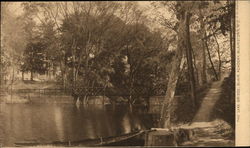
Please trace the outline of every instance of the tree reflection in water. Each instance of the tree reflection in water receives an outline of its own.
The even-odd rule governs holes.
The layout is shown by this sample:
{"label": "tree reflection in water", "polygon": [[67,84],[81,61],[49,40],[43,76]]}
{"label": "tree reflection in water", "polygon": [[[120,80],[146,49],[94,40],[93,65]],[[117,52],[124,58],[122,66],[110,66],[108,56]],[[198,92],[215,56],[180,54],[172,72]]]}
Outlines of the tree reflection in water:
{"label": "tree reflection in water", "polygon": [[41,143],[57,141],[74,141],[86,139],[91,138],[98,138],[102,137],[115,136],[130,132],[134,130],[145,128],[145,115],[139,116],[135,113],[129,112],[126,107],[119,106],[114,108],[110,106],[91,105],[87,106],[82,105],[77,107],[77,106],[70,104],[1,104],[1,113],[0,125],[2,130],[0,134],[0,138],[3,137],[1,140],[4,146],[14,146],[14,142],[22,142],[33,141]]}

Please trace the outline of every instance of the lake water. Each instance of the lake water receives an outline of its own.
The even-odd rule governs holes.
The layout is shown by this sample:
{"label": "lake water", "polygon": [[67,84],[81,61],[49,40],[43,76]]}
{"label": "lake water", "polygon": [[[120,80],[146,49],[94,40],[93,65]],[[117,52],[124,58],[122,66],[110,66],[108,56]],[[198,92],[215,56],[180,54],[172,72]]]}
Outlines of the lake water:
{"label": "lake water", "polygon": [[136,129],[147,129],[154,126],[152,116],[141,112],[131,112],[124,106],[106,106],[100,105],[78,106],[71,104],[50,104],[46,103],[36,104],[6,104],[2,103],[0,106],[0,144],[4,146],[15,146],[14,143],[19,142],[27,142],[27,141],[43,143],[47,143],[55,141],[73,141],[91,138],[96,138],[120,135],[121,134],[128,133]]}

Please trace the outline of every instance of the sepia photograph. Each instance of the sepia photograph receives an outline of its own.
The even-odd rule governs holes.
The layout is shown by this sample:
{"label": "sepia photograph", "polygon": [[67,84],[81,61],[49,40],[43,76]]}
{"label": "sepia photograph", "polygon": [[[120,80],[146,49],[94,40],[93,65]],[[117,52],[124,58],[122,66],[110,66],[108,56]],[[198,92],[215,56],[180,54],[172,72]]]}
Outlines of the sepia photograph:
{"label": "sepia photograph", "polygon": [[237,2],[233,0],[182,1],[65,1],[51,2],[47,1],[1,2],[0,95],[0,147],[82,147],[103,146],[107,147],[116,146],[183,146],[187,147],[204,146],[228,146],[232,147],[236,145],[236,107],[237,39]]}

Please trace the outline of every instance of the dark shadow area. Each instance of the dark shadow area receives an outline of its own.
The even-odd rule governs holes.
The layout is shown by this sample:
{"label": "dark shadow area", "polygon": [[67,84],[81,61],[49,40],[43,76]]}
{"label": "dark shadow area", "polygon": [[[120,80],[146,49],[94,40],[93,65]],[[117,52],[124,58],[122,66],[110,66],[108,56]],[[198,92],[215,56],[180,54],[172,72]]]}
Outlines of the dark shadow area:
{"label": "dark shadow area", "polygon": [[222,91],[221,95],[219,99],[216,103],[214,109],[212,113],[212,119],[214,119],[219,118],[224,120],[229,123],[232,127],[234,130],[235,128],[235,76],[231,75],[230,76],[224,79],[222,86]]}

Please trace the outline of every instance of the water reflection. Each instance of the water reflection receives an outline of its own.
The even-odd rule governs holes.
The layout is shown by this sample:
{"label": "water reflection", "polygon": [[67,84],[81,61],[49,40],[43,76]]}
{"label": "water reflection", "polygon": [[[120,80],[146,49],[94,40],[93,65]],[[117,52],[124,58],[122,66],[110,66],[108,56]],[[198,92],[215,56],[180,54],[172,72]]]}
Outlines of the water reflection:
{"label": "water reflection", "polygon": [[141,129],[145,128],[144,116],[140,116],[135,113],[129,112],[126,108],[121,106],[113,108],[112,106],[100,106],[96,105],[84,106],[78,106],[67,104],[0,104],[1,108],[0,111],[0,142],[5,146],[14,146],[14,142],[29,141],[34,141],[44,143],[55,141],[70,141],[81,140],[89,138],[95,138],[113,136],[131,132],[132,130]]}
{"label": "water reflection", "polygon": [[65,139],[64,134],[63,119],[63,117],[61,109],[59,107],[55,107],[54,110],[54,115],[55,119],[54,117],[56,132],[57,130],[57,135],[58,139]]}
{"label": "water reflection", "polygon": [[122,122],[124,133],[129,133],[131,131],[131,127],[129,117],[128,119],[128,114],[126,114],[123,119]]}
{"label": "water reflection", "polygon": [[135,115],[131,114],[133,113],[127,112],[123,117],[122,121],[123,133],[130,133],[131,131],[143,129],[142,128],[141,126],[142,124],[139,119],[133,116]]}

